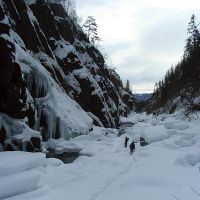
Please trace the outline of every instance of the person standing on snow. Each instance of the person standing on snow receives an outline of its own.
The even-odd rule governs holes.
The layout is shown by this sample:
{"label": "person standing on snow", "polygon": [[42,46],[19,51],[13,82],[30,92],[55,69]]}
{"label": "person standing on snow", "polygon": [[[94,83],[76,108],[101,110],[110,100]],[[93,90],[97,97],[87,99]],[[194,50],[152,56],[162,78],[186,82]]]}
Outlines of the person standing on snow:
{"label": "person standing on snow", "polygon": [[125,138],[125,142],[124,145],[125,143],[125,147],[126,149],[129,139],[128,137]]}
{"label": "person standing on snow", "polygon": [[135,149],[135,142],[133,140],[132,142],[129,147],[130,147],[130,154],[134,154],[133,153]]}

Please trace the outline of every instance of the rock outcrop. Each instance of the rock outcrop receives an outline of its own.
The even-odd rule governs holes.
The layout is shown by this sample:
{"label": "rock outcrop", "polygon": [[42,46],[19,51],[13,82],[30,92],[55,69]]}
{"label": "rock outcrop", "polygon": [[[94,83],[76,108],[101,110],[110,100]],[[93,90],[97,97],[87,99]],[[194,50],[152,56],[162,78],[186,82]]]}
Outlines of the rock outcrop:
{"label": "rock outcrop", "polygon": [[6,139],[14,135],[20,134],[19,131],[11,130],[12,126],[8,123],[12,118],[16,124],[20,120],[23,122],[21,127],[25,127],[25,124],[32,129],[41,133],[43,140],[62,137],[66,139],[82,134],[87,134],[92,128],[93,124],[108,127],[117,127],[119,124],[119,119],[120,115],[126,115],[133,106],[131,95],[124,90],[120,78],[115,71],[106,67],[104,59],[102,55],[88,40],[79,25],[72,21],[61,4],[55,3],[48,3],[44,0],[0,0],[0,47],[1,51],[0,58],[0,129],[1,133],[0,141],[3,146]]}

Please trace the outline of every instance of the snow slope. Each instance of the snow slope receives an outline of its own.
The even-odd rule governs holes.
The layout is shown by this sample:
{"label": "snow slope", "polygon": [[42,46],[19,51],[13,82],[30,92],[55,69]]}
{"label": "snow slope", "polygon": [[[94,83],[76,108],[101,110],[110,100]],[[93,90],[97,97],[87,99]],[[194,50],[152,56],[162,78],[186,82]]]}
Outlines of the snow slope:
{"label": "snow slope", "polygon": [[[180,119],[180,115],[177,113],[173,115],[161,115],[156,117],[151,115],[133,113],[127,118],[123,118],[122,121],[135,123],[134,126],[126,128],[126,133],[119,138],[117,129],[108,129],[97,127],[89,134],[71,139],[66,142],[57,140],[56,145],[60,144],[66,148],[79,148],[81,156],[74,162],[66,165],[55,159],[45,159],[39,154],[31,154],[27,160],[27,153],[7,153],[9,156],[5,155],[6,153],[0,153],[0,160],[5,159],[0,164],[1,173],[0,184],[0,188],[4,183],[4,179],[8,180],[7,184],[12,186],[12,182],[18,180],[23,179],[24,176],[19,176],[19,173],[31,173],[30,180],[34,180],[32,190],[13,192],[14,188],[8,186],[7,189],[10,193],[5,195],[5,191],[0,189],[0,198],[10,197],[5,200],[31,200],[35,199],[40,200],[68,199],[77,200],[119,200],[123,199],[152,200],[156,199],[161,200],[177,199],[184,200],[198,200],[200,192],[200,133],[199,135],[200,126],[199,119]],[[130,139],[129,144],[133,139],[136,143],[136,149],[132,156],[129,153],[129,149],[124,147],[124,140],[127,135]],[[18,165],[10,165],[9,161],[10,157],[16,158],[20,155],[23,162]],[[28,166],[35,158],[39,159],[38,166],[34,165],[33,169],[23,167],[25,162]],[[141,147],[138,142],[141,135],[150,143],[146,147]],[[9,179],[10,175],[4,173],[6,165],[12,167],[13,179]],[[39,172],[40,176],[34,172],[33,171]],[[20,165],[22,170],[18,171]]]}

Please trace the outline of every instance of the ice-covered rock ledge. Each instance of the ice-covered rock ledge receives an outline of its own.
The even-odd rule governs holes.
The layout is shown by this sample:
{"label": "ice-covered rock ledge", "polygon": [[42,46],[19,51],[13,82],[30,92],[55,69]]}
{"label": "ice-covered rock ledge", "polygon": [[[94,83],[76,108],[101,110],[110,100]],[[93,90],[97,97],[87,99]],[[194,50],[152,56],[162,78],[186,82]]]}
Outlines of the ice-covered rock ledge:
{"label": "ice-covered rock ledge", "polygon": [[31,152],[38,151],[42,151],[41,140],[41,133],[30,128],[27,124],[27,123],[26,119],[15,119],[3,113],[0,113],[0,142],[1,146],[0,151],[27,151]]}

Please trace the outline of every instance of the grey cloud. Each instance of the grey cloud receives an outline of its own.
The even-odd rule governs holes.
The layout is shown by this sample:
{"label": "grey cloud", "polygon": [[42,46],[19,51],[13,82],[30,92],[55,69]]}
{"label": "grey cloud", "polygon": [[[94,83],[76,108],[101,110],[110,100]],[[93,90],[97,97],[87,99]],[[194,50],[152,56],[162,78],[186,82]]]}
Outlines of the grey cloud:
{"label": "grey cloud", "polygon": [[186,17],[178,17],[172,16],[170,17],[160,21],[153,26],[149,28],[146,32],[142,34],[140,43],[142,48],[143,48],[147,51],[152,51],[156,53],[165,52],[170,52],[172,53],[178,49],[182,50],[183,49],[186,37],[187,23],[190,19]]}
{"label": "grey cloud", "polygon": [[130,48],[133,44],[132,44],[128,41],[122,41],[124,42],[120,41],[122,42],[117,42],[110,44],[105,44],[104,46],[107,52],[108,50],[109,54],[113,54],[117,52],[118,51],[120,51],[124,49]]}
{"label": "grey cloud", "polygon": [[117,2],[113,2],[109,0],[76,0],[76,3],[77,7],[81,7],[89,10],[94,8],[95,7],[108,7],[114,3],[115,3]]}
{"label": "grey cloud", "polygon": [[[149,59],[145,59],[144,55],[138,55],[136,56],[128,57],[123,60],[123,65],[118,66],[117,71],[120,75],[122,77],[123,81],[126,81],[128,79],[131,83],[136,84],[149,84],[153,85],[160,80],[167,70],[166,67],[163,67],[163,63],[160,61],[156,61]],[[171,66],[167,67],[168,68]]]}

